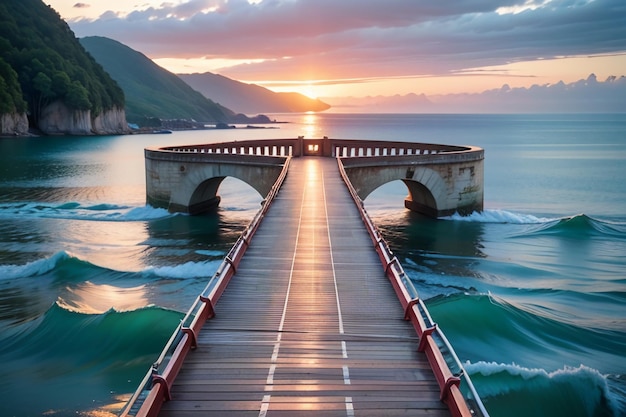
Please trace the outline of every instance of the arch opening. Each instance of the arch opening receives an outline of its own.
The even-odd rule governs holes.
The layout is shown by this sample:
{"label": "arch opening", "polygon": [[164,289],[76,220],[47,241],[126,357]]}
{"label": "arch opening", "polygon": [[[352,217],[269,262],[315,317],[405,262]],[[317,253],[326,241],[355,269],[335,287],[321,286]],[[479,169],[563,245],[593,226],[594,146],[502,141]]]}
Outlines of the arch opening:
{"label": "arch opening", "polygon": [[432,217],[438,217],[437,202],[431,190],[423,184],[417,181],[405,179],[399,179],[397,180],[391,180],[378,186],[376,189],[369,193],[365,200],[366,204],[376,211],[381,211],[395,210],[394,207],[398,207],[398,202],[404,201],[404,207],[412,211]]}
{"label": "arch opening", "polygon": [[421,183],[413,180],[402,179],[408,190],[409,194],[404,202],[407,209],[435,218],[440,214],[437,206],[437,202],[430,189]]}
{"label": "arch opening", "polygon": [[381,212],[396,211],[401,207],[403,202],[407,195],[407,187],[399,180],[392,180],[380,185],[369,193],[363,200],[368,211]]}
{"label": "arch opening", "polygon": [[193,192],[190,198],[187,207],[188,214],[200,214],[214,209],[218,206],[221,199],[217,192],[222,182],[227,177],[214,177],[205,180],[198,185]]}
{"label": "arch opening", "polygon": [[228,201],[240,211],[246,211],[251,210],[255,212],[263,200],[262,196],[253,186],[238,178],[231,176],[224,176],[222,177],[215,177],[207,179],[197,186],[191,196],[188,203],[188,213],[193,215],[200,214],[216,209],[223,200]]}

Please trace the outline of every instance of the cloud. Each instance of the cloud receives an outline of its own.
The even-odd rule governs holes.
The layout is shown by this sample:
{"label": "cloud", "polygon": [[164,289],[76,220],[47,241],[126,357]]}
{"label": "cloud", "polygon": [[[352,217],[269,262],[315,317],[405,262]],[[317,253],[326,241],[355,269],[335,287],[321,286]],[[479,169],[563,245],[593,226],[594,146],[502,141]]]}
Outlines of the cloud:
{"label": "cloud", "polygon": [[71,7],[76,8],[87,8],[92,7],[88,4],[84,3],[76,3]]}
{"label": "cloud", "polygon": [[291,80],[384,77],[439,74],[506,63],[575,55],[619,53],[626,51],[626,3],[622,0],[461,0],[442,2],[423,0],[266,0],[254,4],[244,0],[191,0],[181,4],[165,3],[158,7],[145,7],[126,15],[109,12],[94,20],[80,20],[69,23],[78,36],[97,35],[111,37],[154,58],[189,58],[254,59],[262,61],[224,69],[221,74],[238,79],[273,79],[276,73],[291,74]]}
{"label": "cloud", "polygon": [[410,113],[525,113],[545,112],[550,113],[610,113],[623,112],[626,107],[626,76],[610,76],[604,82],[598,81],[596,75],[592,74],[586,78],[570,83],[559,82],[554,84],[534,85],[528,88],[514,88],[504,85],[500,88],[472,94],[465,93],[427,96],[412,94],[390,96],[346,97],[322,97],[323,101],[330,103],[335,111],[349,110],[363,112]]}

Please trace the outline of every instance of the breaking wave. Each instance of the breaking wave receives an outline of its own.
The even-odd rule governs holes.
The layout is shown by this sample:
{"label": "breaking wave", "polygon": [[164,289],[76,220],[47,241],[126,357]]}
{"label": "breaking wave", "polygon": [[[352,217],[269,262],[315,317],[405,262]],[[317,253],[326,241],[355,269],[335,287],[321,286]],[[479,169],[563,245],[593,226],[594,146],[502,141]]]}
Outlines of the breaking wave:
{"label": "breaking wave", "polygon": [[12,217],[19,216],[23,218],[46,218],[95,221],[117,221],[121,222],[130,221],[147,221],[172,216],[167,210],[160,208],[155,208],[149,205],[136,207],[112,204],[83,205],[76,202],[69,202],[61,204],[37,203],[13,203],[0,205],[0,217]]}

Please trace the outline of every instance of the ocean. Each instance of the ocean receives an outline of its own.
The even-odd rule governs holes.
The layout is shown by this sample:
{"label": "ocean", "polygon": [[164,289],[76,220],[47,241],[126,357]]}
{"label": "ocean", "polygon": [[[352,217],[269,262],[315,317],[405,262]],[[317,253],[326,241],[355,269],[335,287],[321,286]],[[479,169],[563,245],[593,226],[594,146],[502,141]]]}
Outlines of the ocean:
{"label": "ocean", "polygon": [[182,316],[261,204],[262,197],[242,181],[227,177],[220,189],[222,204],[215,214],[192,217],[146,206],[143,149],[148,146],[204,143],[262,138],[323,137],[408,141],[479,146],[485,148],[485,211],[465,217],[455,216],[434,220],[404,210],[405,184],[394,181],[375,190],[364,204],[459,355],[492,417],[543,416],[626,416],[626,114],[528,115],[468,115],[340,114],[273,114],[269,116],[283,122],[270,129],[239,129],[174,132],[170,135],[85,137],[0,138],[0,416],[114,416],[143,377]]}

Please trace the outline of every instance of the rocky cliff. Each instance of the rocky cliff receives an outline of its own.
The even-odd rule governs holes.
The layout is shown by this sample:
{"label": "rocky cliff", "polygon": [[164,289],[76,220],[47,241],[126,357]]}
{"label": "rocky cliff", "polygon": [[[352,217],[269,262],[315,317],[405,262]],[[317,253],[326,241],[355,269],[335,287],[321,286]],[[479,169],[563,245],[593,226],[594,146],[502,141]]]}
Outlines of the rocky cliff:
{"label": "rocky cliff", "polygon": [[129,133],[129,131],[124,108],[113,107],[113,108],[93,118],[92,123],[92,131],[96,134],[120,134]]}
{"label": "rocky cliff", "polygon": [[[119,86],[81,45],[69,27],[52,8],[40,0],[0,0],[0,113],[27,113],[28,127],[39,131],[43,134],[72,135],[114,134],[128,132],[124,115],[125,102],[124,93]],[[4,117],[10,124],[16,125],[15,117]],[[2,130],[12,129],[3,125]]]}
{"label": "rocky cliff", "polygon": [[123,134],[129,131],[126,121],[124,110],[117,107],[108,110],[97,116],[92,118],[90,110],[73,110],[60,101],[55,101],[43,109],[39,121],[39,128],[43,133],[51,135],[64,135]]}
{"label": "rocky cliff", "polygon": [[20,136],[28,134],[28,119],[26,113],[5,113],[0,115],[0,136]]}

